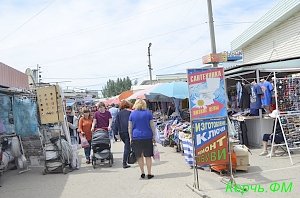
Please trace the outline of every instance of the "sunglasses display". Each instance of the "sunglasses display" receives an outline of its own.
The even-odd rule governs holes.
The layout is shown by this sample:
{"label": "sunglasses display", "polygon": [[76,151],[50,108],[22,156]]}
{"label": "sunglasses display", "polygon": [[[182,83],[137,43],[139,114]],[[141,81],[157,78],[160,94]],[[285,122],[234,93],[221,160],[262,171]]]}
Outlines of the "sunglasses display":
{"label": "sunglasses display", "polygon": [[286,116],[281,116],[280,119],[282,125],[286,138],[288,144],[290,148],[296,147],[296,146],[300,141],[300,115],[284,115]]}
{"label": "sunglasses display", "polygon": [[295,112],[300,111],[300,78],[285,78],[283,79],[276,79],[277,95],[277,99],[278,107],[280,112]]}

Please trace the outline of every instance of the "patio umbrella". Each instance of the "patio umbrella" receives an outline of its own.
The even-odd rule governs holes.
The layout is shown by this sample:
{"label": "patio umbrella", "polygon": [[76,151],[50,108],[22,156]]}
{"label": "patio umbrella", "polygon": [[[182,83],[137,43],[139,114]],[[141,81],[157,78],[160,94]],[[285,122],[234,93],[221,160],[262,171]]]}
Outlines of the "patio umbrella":
{"label": "patio umbrella", "polygon": [[127,90],[129,91],[125,91],[120,94],[118,98],[119,98],[119,101],[126,99],[132,95],[133,95],[133,91],[131,90]]}
{"label": "patio umbrella", "polygon": [[115,97],[108,98],[108,99],[104,101],[105,105],[118,104],[120,103],[120,101],[118,97],[119,96],[113,96]]}
{"label": "patio umbrella", "polygon": [[164,83],[160,84],[152,89],[147,95],[151,96],[152,95],[156,95],[158,94],[166,96],[172,98],[181,99],[185,99],[189,97],[188,89],[188,85],[187,82],[172,82],[170,83]]}
{"label": "patio umbrella", "polygon": [[134,93],[129,97],[128,96],[127,100],[140,99],[146,99],[146,96],[145,95],[149,93],[152,89],[153,89],[158,85],[152,85],[150,86],[146,89],[140,90]]}

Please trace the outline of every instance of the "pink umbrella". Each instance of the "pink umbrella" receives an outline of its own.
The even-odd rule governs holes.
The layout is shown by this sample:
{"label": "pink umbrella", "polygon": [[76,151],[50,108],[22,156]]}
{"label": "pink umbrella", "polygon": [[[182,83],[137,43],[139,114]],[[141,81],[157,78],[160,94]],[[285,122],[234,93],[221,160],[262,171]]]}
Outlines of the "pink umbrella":
{"label": "pink umbrella", "polygon": [[134,93],[134,94],[127,98],[127,100],[140,99],[146,99],[146,96],[145,95],[149,93],[152,89],[156,87],[158,84],[154,85],[152,85],[145,89],[141,90],[138,91]]}

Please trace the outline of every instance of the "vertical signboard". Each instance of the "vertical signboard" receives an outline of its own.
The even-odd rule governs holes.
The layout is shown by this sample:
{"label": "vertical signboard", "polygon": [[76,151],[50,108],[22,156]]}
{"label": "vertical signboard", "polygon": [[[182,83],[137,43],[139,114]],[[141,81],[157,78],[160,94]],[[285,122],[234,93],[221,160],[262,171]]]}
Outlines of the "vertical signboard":
{"label": "vertical signboard", "polygon": [[228,155],[228,139],[227,116],[227,108],[226,104],[227,100],[225,89],[224,68],[198,68],[196,69],[188,69],[187,73],[188,75],[189,97],[189,101],[193,132],[194,150],[196,165],[200,166],[207,165],[227,164],[229,162]]}
{"label": "vertical signboard", "polygon": [[188,72],[189,97],[189,102],[191,110],[191,120],[200,119],[214,118],[221,117],[227,117],[226,100],[225,86],[224,77],[224,68],[203,68],[201,69],[189,69]]}
{"label": "vertical signboard", "polygon": [[196,120],[193,121],[194,134],[195,154],[196,164],[199,166],[214,164],[215,165],[220,164],[224,164],[228,163],[228,148],[227,123],[226,118],[220,118],[218,119]]}

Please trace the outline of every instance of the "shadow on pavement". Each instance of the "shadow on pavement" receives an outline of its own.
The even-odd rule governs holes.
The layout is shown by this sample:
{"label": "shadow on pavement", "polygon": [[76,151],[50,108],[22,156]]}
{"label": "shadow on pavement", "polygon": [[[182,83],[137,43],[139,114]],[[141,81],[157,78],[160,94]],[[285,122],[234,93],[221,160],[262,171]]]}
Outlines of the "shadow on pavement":
{"label": "shadow on pavement", "polygon": [[164,179],[177,178],[184,177],[188,177],[192,175],[192,173],[188,172],[184,172],[180,173],[171,173],[165,174],[155,175],[155,179]]}
{"label": "shadow on pavement", "polygon": [[158,162],[153,160],[152,166],[156,166],[168,163],[168,161],[158,161]]}

